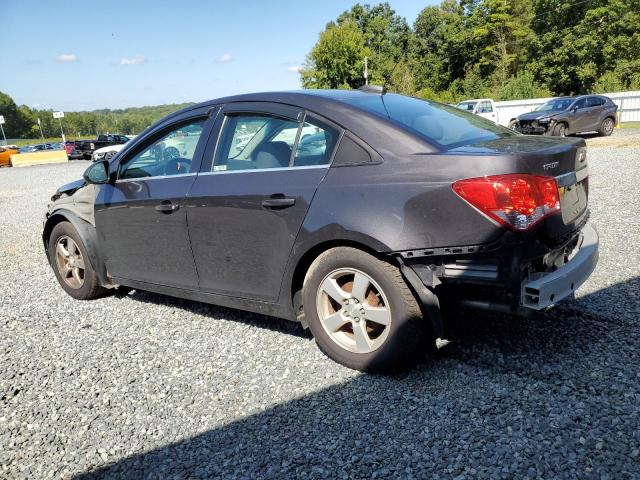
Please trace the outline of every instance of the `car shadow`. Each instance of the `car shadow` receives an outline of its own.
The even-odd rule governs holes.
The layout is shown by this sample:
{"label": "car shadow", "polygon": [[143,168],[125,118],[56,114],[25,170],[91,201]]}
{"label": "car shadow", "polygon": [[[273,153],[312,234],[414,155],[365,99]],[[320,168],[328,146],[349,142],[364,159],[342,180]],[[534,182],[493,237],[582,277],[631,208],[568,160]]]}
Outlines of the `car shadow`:
{"label": "car shadow", "polygon": [[[640,434],[633,439],[620,434],[616,418],[640,397],[638,382],[611,374],[611,361],[624,376],[637,371],[637,347],[626,332],[637,331],[639,277],[594,292],[546,313],[524,319],[460,311],[452,317],[447,340],[432,359],[399,376],[360,375],[344,383],[335,385],[186,439],[126,458],[76,477],[80,479],[117,478],[333,478],[414,477],[451,478],[464,474],[472,478],[541,478],[598,477],[615,467],[618,479],[640,474],[640,467],[630,455],[629,445],[640,443]],[[135,298],[194,310],[196,304],[141,293]],[[627,306],[607,313],[602,304],[623,298]],[[212,308],[212,314],[227,313],[225,309]],[[263,322],[257,315],[247,322]],[[265,322],[284,323],[265,318]]]}
{"label": "car shadow", "polygon": [[116,296],[121,297],[125,296],[139,302],[165,305],[174,308],[179,308],[187,312],[206,316],[212,318],[224,318],[256,327],[303,338],[312,339],[312,336],[308,329],[304,329],[300,323],[273,317],[205,303],[149,292],[136,290],[126,293],[115,293]]}

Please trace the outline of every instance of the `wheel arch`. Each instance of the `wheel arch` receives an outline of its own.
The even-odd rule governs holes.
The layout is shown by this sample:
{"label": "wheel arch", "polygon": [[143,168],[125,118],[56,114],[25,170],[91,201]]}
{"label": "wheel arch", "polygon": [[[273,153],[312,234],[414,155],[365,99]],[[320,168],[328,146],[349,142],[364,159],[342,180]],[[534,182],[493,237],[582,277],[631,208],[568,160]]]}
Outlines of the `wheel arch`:
{"label": "wheel arch", "polygon": [[300,256],[293,269],[289,285],[287,302],[291,304],[295,316],[300,318],[301,294],[306,274],[314,260],[320,255],[331,248],[342,247],[350,247],[358,249],[378,258],[388,260],[392,260],[391,255],[385,255],[377,251],[370,246],[358,241],[350,239],[333,239],[321,242],[314,245],[309,248]]}
{"label": "wheel arch", "polygon": [[108,278],[106,268],[98,250],[98,242],[96,228],[88,222],[80,218],[70,210],[64,208],[60,208],[49,215],[44,225],[42,236],[43,244],[48,261],[50,261],[48,254],[49,240],[52,232],[56,225],[65,221],[71,223],[80,237],[87,252],[91,265],[95,271],[101,285],[107,287],[112,285]]}
{"label": "wheel arch", "polygon": [[320,255],[331,248],[342,247],[350,247],[358,249],[395,266],[400,270],[404,279],[418,302],[424,317],[435,337],[441,336],[443,329],[439,303],[437,296],[420,281],[416,274],[394,255],[378,251],[364,243],[349,239],[332,239],[314,245],[303,253],[296,264],[292,274],[288,292],[289,296],[286,300],[291,307],[295,317],[307,328],[306,321],[301,310],[302,304],[302,290],[305,277],[313,261]]}

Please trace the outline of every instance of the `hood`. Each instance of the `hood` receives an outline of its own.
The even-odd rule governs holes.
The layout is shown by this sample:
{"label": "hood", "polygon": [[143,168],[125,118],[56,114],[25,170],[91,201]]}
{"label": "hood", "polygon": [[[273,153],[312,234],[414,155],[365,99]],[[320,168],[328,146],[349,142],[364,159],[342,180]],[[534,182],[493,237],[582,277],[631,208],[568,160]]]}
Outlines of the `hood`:
{"label": "hood", "polygon": [[534,120],[539,120],[543,118],[553,117],[554,116],[565,112],[565,110],[549,110],[547,111],[533,111],[528,113],[522,114],[517,117],[519,122],[523,120],[529,121]]}
{"label": "hood", "polygon": [[55,194],[52,196],[51,200],[54,201],[61,197],[64,194],[70,196],[78,190],[86,185],[85,179],[78,179],[59,187]]}

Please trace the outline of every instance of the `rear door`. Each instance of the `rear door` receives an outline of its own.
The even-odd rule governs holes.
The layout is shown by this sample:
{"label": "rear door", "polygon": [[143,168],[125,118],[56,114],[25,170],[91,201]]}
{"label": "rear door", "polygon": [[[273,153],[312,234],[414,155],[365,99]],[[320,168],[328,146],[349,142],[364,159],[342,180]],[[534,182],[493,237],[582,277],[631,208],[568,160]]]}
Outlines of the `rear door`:
{"label": "rear door", "polygon": [[587,103],[588,119],[589,121],[587,126],[588,130],[597,130],[600,126],[601,121],[603,117],[605,102],[604,98],[595,96],[590,96],[592,97],[587,97]]}
{"label": "rear door", "polygon": [[328,171],[330,160],[341,133],[339,129],[294,107],[264,103],[226,105],[218,116],[213,135],[217,140],[208,147],[202,167],[189,194],[187,217],[192,248],[198,271],[201,289],[206,292],[271,302],[276,301],[291,249],[318,186]]}
{"label": "rear door", "polygon": [[[185,206],[186,195],[194,181],[200,165],[206,137],[212,123],[205,115],[183,119],[161,129],[126,154],[120,161],[117,180],[112,184],[102,185],[95,203],[95,214],[96,226],[109,274],[116,278],[190,289],[198,289],[198,278],[190,246],[186,222],[187,214]],[[177,156],[172,149],[178,150]]]}

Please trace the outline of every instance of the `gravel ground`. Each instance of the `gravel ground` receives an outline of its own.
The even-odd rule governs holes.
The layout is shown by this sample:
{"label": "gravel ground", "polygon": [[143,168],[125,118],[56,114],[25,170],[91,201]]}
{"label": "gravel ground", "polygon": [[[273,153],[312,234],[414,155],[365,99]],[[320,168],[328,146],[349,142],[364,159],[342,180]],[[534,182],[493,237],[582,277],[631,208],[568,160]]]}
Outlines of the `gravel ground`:
{"label": "gravel ground", "polygon": [[87,163],[0,170],[0,478],[284,478],[496,478],[615,479],[640,478],[640,298],[639,149],[591,148],[592,219],[601,233],[601,261],[595,273],[581,289],[577,300],[550,312],[527,320],[465,314],[455,320],[448,343],[443,343],[436,356],[404,375],[393,377],[361,375],[327,360],[299,325],[257,315],[140,292],[87,302],[72,301],[59,287],[45,259],[40,239],[41,223],[49,196],[58,185],[79,177]]}

